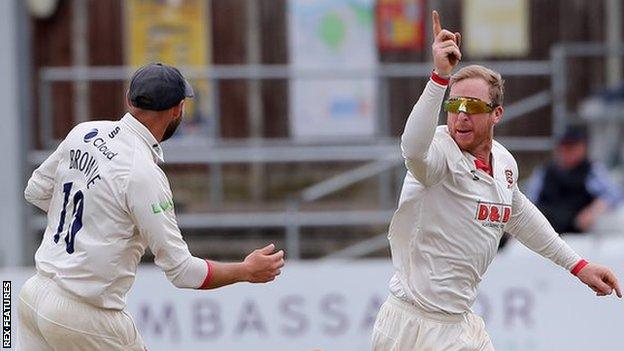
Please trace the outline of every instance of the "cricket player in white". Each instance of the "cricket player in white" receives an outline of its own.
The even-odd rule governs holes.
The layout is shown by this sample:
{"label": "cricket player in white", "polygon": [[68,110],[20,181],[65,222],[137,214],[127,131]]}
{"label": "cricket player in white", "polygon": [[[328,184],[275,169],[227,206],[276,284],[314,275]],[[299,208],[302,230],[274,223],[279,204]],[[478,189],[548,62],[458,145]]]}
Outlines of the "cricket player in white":
{"label": "cricket player in white", "polygon": [[[585,261],[562,240],[539,211],[517,188],[518,168],[512,155],[501,145],[493,140],[493,128],[503,117],[503,82],[499,74],[482,66],[467,66],[448,79],[461,58],[460,34],[441,29],[438,13],[433,11],[434,42],[432,46],[435,70],[409,117],[400,143],[408,170],[397,209],[390,225],[389,237],[395,273],[390,282],[390,297],[381,307],[373,331],[373,349],[378,351],[397,350],[494,350],[481,318],[470,311],[476,297],[477,286],[495,255],[502,232],[508,232],[529,248],[571,272],[601,296],[611,294],[613,289],[622,297],[616,277],[608,268]],[[449,82],[451,86],[449,98],[444,104],[447,115],[447,126],[436,127],[441,105]]]}
{"label": "cricket player in white", "polygon": [[47,213],[47,225],[41,244],[35,256],[37,274],[26,282],[20,293],[19,308],[19,348],[24,351],[39,350],[142,350],[146,347],[129,314],[125,312],[126,294],[133,283],[137,266],[147,246],[154,255],[156,263],[177,288],[210,289],[242,281],[257,283],[273,281],[284,264],[283,251],[274,252],[273,244],[253,252],[241,263],[223,263],[201,259],[191,255],[177,225],[172,195],[167,178],[156,162],[163,162],[163,154],[159,143],[171,137],[183,117],[185,97],[193,97],[192,89],[177,69],[163,64],[151,64],[141,68],[133,75],[127,97],[129,111],[120,121],[96,121],[83,123],[75,127],[53,153],[33,174],[25,191],[26,199]]}

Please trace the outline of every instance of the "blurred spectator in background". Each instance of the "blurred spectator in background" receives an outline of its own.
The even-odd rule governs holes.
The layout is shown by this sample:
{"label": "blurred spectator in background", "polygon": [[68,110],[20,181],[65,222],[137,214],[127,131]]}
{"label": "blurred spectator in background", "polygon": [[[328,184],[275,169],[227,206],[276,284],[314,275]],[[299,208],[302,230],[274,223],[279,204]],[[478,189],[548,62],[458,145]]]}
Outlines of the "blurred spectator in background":
{"label": "blurred spectator in background", "polygon": [[624,160],[624,117],[624,84],[605,89],[583,100],[579,107],[579,115],[588,123],[589,144],[589,158],[594,161],[599,161],[604,164],[610,166],[616,166]]}
{"label": "blurred spectator in background", "polygon": [[611,180],[605,167],[598,163],[590,161],[587,154],[588,144],[587,129],[579,124],[568,127],[558,141],[554,151],[554,158],[549,164],[534,171],[527,185],[526,194],[545,215],[558,233],[580,233],[592,230],[599,217],[619,205],[622,199],[621,192],[617,185]]}

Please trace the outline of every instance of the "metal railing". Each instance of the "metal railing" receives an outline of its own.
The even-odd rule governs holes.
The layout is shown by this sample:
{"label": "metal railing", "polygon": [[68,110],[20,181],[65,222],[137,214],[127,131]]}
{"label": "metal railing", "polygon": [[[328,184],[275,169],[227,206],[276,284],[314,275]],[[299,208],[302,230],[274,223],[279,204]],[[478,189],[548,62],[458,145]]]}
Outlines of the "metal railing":
{"label": "metal railing", "polygon": [[616,166],[624,160],[624,143],[621,139],[624,135],[624,114],[621,108],[622,102],[618,105],[614,103],[604,104],[605,109],[588,113],[579,113],[579,109],[570,108],[570,101],[568,96],[569,76],[572,66],[568,60],[572,59],[605,58],[605,66],[610,67],[609,60],[615,58],[615,63],[619,63],[619,68],[614,72],[607,71],[605,79],[606,83],[602,90],[613,87],[612,85],[622,84],[621,69],[621,64],[624,53],[624,46],[620,43],[612,47],[599,43],[571,43],[554,46],[551,51],[551,55],[554,69],[553,74],[553,127],[554,133],[560,133],[564,130],[566,123],[582,121],[588,125],[590,133],[589,144],[589,154],[591,159],[609,166]]}
{"label": "metal railing", "polygon": [[567,90],[568,86],[569,65],[567,61],[571,58],[596,58],[605,57],[608,55],[615,55],[624,56],[624,45],[619,48],[610,48],[606,45],[602,43],[589,43],[571,43],[554,45],[551,50],[551,58],[553,70],[552,75],[553,115],[553,131],[555,134],[560,133],[564,130],[567,122],[571,117],[578,118],[577,113],[568,108],[569,103]]}
{"label": "metal railing", "polygon": [[[334,193],[359,182],[381,174],[385,174],[389,171],[403,163],[398,152],[389,155],[386,159],[371,162],[364,165],[340,174],[313,185],[300,192],[298,196],[293,198],[288,201],[288,209],[287,213],[295,217],[300,213],[299,209],[302,204],[312,202]],[[294,221],[289,223],[286,229],[286,245],[289,253],[289,257],[296,259],[300,259],[300,227],[302,226]],[[386,179],[380,179],[380,199],[382,203],[388,200],[391,196],[389,186],[390,182]],[[383,221],[379,222],[374,222],[370,224],[381,224],[388,223],[393,212],[392,210],[381,210],[374,216],[368,219],[377,217]]]}
{"label": "metal railing", "polygon": [[[377,136],[387,136],[389,121],[389,88],[386,79],[395,78],[427,78],[431,71],[431,63],[416,63],[412,64],[382,64],[373,69],[295,69],[288,65],[237,65],[198,67],[181,67],[187,79],[208,81],[212,83],[210,107],[206,109],[213,112],[214,123],[209,130],[208,138],[219,139],[219,82],[227,80],[272,80],[276,79],[291,80],[347,80],[376,79],[378,83],[378,90]],[[46,147],[50,148],[56,144],[52,132],[52,84],[56,82],[93,82],[128,81],[135,67],[126,66],[97,66],[95,67],[45,67],[40,70],[39,81],[39,98],[41,118],[41,139]],[[551,61],[488,61],[478,63],[496,70],[504,76],[550,76],[552,72]],[[460,66],[472,64],[467,62]]]}
{"label": "metal railing", "polygon": [[[173,140],[163,145],[168,164],[211,164],[210,185],[211,199],[220,199],[219,193],[222,188],[221,165],[229,163],[342,162],[365,162],[365,164],[315,184],[286,199],[286,209],[282,212],[267,212],[191,214],[183,213],[178,216],[180,227],[190,229],[279,227],[284,228],[290,257],[298,258],[300,250],[300,227],[330,226],[382,225],[389,222],[394,208],[382,205],[391,199],[392,170],[402,164],[398,138],[388,137],[390,105],[388,78],[427,78],[431,71],[431,63],[411,64],[383,64],[372,70],[366,69],[335,70],[319,69],[296,70],[286,65],[263,65],[188,67],[182,69],[187,78],[212,82],[211,99],[214,122],[206,140],[187,142]],[[378,83],[377,137],[371,138],[356,138],[349,140],[298,141],[289,139],[231,141],[219,136],[219,82],[226,80],[301,79],[366,79],[375,78]],[[133,67],[48,67],[41,70],[39,83],[41,120],[41,139],[49,150],[33,150],[29,155],[29,162],[34,165],[42,162],[56,144],[52,134],[52,86],[54,82],[125,81],[132,75]],[[358,182],[373,177],[380,177],[380,206],[375,210],[319,211],[301,211],[301,206],[341,190]],[[550,61],[497,61],[480,63],[498,71],[504,76],[553,76],[553,66]],[[507,105],[505,120],[509,121],[550,104],[552,100],[550,91],[543,91]],[[509,137],[497,138],[511,150],[549,151],[553,142],[550,137]],[[36,217],[29,222],[33,230],[45,227],[45,217]]]}

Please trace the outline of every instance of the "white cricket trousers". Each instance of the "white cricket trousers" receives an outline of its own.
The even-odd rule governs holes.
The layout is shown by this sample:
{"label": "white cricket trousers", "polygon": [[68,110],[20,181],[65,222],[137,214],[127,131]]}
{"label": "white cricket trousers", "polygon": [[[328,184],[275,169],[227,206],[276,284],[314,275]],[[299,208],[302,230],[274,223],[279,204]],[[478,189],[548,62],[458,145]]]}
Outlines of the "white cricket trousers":
{"label": "white cricket trousers", "polygon": [[146,350],[144,343],[130,315],[124,311],[102,309],[83,302],[58,286],[53,280],[36,274],[26,282],[19,295],[18,312],[19,316],[18,345],[17,349],[23,351],[38,351],[119,350],[142,351]]}
{"label": "white cricket trousers", "polygon": [[489,337],[485,330],[484,322],[480,317],[472,313],[455,316],[428,313],[409,303],[401,300],[390,294],[387,300],[381,307],[376,320],[372,336],[373,351],[486,351],[493,351],[494,349]]}

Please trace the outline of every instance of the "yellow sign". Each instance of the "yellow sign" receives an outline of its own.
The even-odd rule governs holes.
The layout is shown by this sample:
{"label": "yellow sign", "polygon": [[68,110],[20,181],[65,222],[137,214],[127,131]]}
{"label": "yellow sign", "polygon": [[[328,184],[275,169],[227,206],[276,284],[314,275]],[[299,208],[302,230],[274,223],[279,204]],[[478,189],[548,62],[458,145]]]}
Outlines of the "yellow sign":
{"label": "yellow sign", "polygon": [[[203,0],[126,0],[126,7],[126,50],[127,64],[134,66],[140,66],[152,62],[161,62],[178,67],[182,66],[204,66],[209,64],[209,34],[207,1]],[[191,130],[193,122],[198,122],[203,118],[194,104],[201,104],[199,110],[208,112],[206,101],[209,97],[209,86],[207,82],[191,82],[195,91],[196,98],[186,102],[186,122],[191,122]]]}
{"label": "yellow sign", "polygon": [[529,29],[529,2],[525,0],[465,0],[463,4],[463,36],[466,52],[471,57],[479,57],[524,56],[528,54],[530,46]]}
{"label": "yellow sign", "polygon": [[208,30],[206,20],[207,16],[206,1],[200,0],[180,0],[174,1],[152,0],[127,0],[126,20],[128,33],[127,50],[129,65],[140,66],[146,63],[157,61],[177,66],[205,65],[208,61]]}

